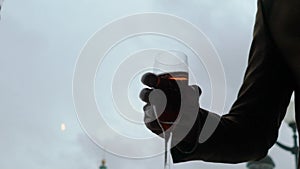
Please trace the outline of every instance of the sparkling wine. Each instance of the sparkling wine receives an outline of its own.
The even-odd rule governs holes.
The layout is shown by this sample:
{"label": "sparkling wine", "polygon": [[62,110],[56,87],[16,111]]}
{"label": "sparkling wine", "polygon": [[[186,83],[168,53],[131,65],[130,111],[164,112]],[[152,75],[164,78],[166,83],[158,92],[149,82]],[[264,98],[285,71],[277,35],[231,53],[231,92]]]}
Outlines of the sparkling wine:
{"label": "sparkling wine", "polygon": [[158,117],[159,121],[164,129],[165,130],[169,129],[177,118],[179,114],[181,101],[180,88],[180,86],[187,85],[188,85],[188,73],[186,72],[171,72],[167,73],[159,74],[158,87],[159,88],[164,91],[165,94],[167,98],[167,105],[164,112]]}

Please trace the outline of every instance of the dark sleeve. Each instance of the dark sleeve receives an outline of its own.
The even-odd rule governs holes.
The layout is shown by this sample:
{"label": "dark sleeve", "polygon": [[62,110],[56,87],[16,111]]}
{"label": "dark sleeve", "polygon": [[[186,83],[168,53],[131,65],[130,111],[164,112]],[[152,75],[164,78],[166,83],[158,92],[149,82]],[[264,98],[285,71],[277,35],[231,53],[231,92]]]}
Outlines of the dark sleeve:
{"label": "dark sleeve", "polygon": [[[264,10],[261,5],[260,1],[258,1],[258,9],[257,13],[253,39],[249,56],[248,64],[243,83],[240,89],[238,96],[229,113],[220,117],[218,125],[211,136],[203,143],[197,142],[193,151],[189,152],[184,150],[184,146],[180,143],[171,149],[172,158],[175,163],[193,160],[200,160],[212,162],[232,163],[236,163],[259,159],[264,157],[268,153],[268,149],[276,142],[280,125],[285,113],[290,100],[291,95],[295,85],[287,64],[282,56],[282,54],[274,43],[265,22]],[[205,110],[200,109],[197,123],[203,123],[203,118],[211,114]],[[194,132],[193,137],[199,138],[199,132]]]}

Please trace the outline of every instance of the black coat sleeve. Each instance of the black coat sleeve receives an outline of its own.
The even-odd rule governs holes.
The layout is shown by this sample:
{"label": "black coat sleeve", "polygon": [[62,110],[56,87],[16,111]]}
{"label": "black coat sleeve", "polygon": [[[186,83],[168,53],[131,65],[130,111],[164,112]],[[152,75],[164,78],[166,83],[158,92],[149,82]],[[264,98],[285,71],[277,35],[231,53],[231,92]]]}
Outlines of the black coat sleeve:
{"label": "black coat sleeve", "polygon": [[[172,158],[175,163],[193,160],[201,160],[211,162],[236,163],[260,159],[267,155],[268,149],[272,147],[277,139],[278,131],[290,100],[291,95],[295,87],[295,78],[290,67],[291,63],[287,62],[283,52],[275,41],[269,28],[269,23],[265,21],[270,18],[266,16],[265,11],[269,12],[272,6],[263,6],[260,0],[258,2],[258,8],[252,43],[247,67],[243,82],[236,100],[228,114],[221,116],[217,127],[209,138],[203,143],[197,142],[193,151],[183,151],[185,146],[180,143],[171,149]],[[206,116],[212,114],[206,110],[200,109],[196,127],[200,129],[199,123],[204,123]],[[194,138],[198,138],[200,132],[191,132]],[[296,62],[298,66],[300,62]]]}

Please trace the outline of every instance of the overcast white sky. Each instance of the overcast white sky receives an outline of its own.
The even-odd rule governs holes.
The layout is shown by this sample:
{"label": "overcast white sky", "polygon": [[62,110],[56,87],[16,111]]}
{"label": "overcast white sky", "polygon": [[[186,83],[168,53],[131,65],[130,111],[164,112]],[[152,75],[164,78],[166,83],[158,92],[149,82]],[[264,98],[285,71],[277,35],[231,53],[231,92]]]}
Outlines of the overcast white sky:
{"label": "overcast white sky", "polygon": [[[228,0],[224,1],[216,0],[129,0],[125,1],[117,0],[106,1],[102,0],[66,0],[62,1],[30,0],[23,1],[11,0],[6,0],[3,5],[1,13],[0,30],[0,148],[0,168],[7,169],[29,168],[34,169],[95,169],[99,166],[101,159],[105,156],[109,169],[150,169],[163,167],[163,155],[146,159],[130,159],[106,153],[91,141],[82,129],[77,118],[72,98],[72,80],[77,58],[81,49],[92,34],[111,21],[121,17],[136,13],[147,12],[162,12],[172,14],[183,18],[194,24],[203,31],[214,44],[219,54],[225,70],[227,85],[226,111],[229,109],[236,96],[246,66],[256,8],[256,0]],[[127,51],[160,46],[160,43],[169,41],[162,39],[158,43],[156,38],[138,37],[114,49],[109,57],[135,51]],[[246,168],[244,164],[235,165],[206,163],[198,161],[174,165],[175,169],[241,169]],[[290,168],[294,166],[293,156],[275,146],[269,151],[278,168]],[[204,91],[201,101],[204,107],[209,107],[209,83],[202,81],[199,76],[198,80]],[[283,123],[279,138],[283,142],[291,144],[291,133],[288,127]],[[61,123],[65,123],[67,128],[64,132],[59,131]],[[119,124],[115,128],[120,130],[120,125],[126,132],[126,125]],[[130,151],[136,148],[129,145],[123,149]],[[110,138],[105,132],[102,138]],[[101,102],[101,95],[97,102]]]}

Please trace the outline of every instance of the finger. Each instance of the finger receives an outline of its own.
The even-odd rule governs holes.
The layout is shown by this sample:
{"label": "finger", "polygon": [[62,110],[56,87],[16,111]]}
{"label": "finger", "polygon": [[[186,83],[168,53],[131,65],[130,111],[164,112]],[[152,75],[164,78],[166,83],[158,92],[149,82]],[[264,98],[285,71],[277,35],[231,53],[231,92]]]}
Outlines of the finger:
{"label": "finger", "polygon": [[201,88],[197,85],[192,85],[191,87],[195,93],[196,92],[199,96],[203,93],[202,92]]}
{"label": "finger", "polygon": [[157,135],[159,135],[160,137],[164,137],[162,135],[163,131],[161,127],[160,126],[159,122],[156,120],[154,121],[149,123],[145,123],[146,127],[150,130]]}
{"label": "finger", "polygon": [[146,104],[143,109],[144,109],[144,122],[147,128],[149,129],[154,133],[158,135],[162,133],[162,129],[157,119],[156,118],[155,113],[153,108],[154,107],[149,104]]}
{"label": "finger", "polygon": [[167,103],[167,98],[165,94],[162,90],[158,89],[155,89],[150,93],[149,98],[149,103],[155,107],[153,107],[154,111],[155,114],[157,118],[158,117],[164,112],[164,111],[166,107]]}
{"label": "finger", "polygon": [[145,88],[140,92],[139,97],[142,101],[143,101],[147,103],[149,103],[149,96],[152,90],[152,89]]}
{"label": "finger", "polygon": [[158,76],[152,73],[147,73],[143,75],[141,79],[142,83],[150,87],[156,87],[158,83],[158,79],[159,80]]}
{"label": "finger", "polygon": [[151,122],[156,120],[155,112],[154,111],[153,106],[148,103],[149,104],[147,104],[143,107],[144,113],[144,122],[147,123],[151,123]]}

